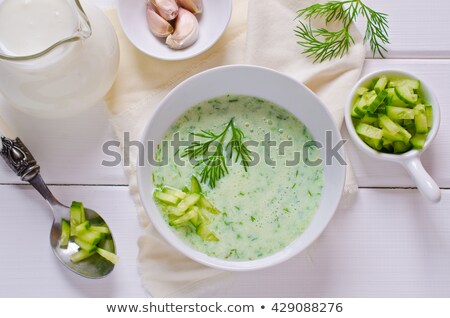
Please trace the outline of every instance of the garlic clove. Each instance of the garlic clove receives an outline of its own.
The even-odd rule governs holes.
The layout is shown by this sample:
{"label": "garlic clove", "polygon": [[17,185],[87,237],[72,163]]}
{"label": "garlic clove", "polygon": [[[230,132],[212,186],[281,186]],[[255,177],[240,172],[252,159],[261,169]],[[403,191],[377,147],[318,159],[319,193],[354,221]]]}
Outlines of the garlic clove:
{"label": "garlic clove", "polygon": [[181,7],[188,10],[194,14],[198,14],[202,13],[203,9],[203,5],[202,0],[177,0],[177,4]]}
{"label": "garlic clove", "polygon": [[150,30],[155,36],[160,37],[165,37],[169,35],[174,32],[174,29],[171,24],[164,19],[155,12],[149,3],[148,2],[146,11],[146,15],[148,26]]}
{"label": "garlic clove", "polygon": [[154,7],[156,12],[163,18],[167,21],[171,21],[177,17],[179,8],[176,2],[176,0],[151,0],[151,3]]}
{"label": "garlic clove", "polygon": [[166,40],[166,44],[170,47],[174,49],[183,49],[190,46],[198,39],[199,33],[199,27],[198,22],[196,18],[190,11],[180,8],[178,15],[175,22],[175,28],[174,33],[168,36]]}

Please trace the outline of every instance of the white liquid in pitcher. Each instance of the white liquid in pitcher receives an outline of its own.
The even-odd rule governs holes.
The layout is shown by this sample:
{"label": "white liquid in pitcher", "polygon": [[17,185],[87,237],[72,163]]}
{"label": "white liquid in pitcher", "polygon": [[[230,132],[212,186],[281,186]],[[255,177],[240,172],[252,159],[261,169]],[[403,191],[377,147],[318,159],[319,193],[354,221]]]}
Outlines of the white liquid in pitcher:
{"label": "white liquid in pitcher", "polygon": [[[113,27],[103,12],[88,1],[84,0],[81,4],[89,20],[93,30],[91,35],[77,41],[65,43],[40,57],[17,61],[0,60],[0,91],[12,104],[24,112],[35,116],[53,118],[70,116],[98,103],[107,92],[113,83],[117,70],[119,58],[119,47]],[[83,23],[78,14],[74,0],[0,0],[0,53],[15,56],[25,56],[41,52],[56,43],[73,35],[75,30]]]}
{"label": "white liquid in pitcher", "polygon": [[67,1],[55,0],[0,0],[0,37],[3,51],[9,55],[18,56],[30,55],[41,52],[63,38],[70,37],[76,29],[76,21],[73,10]]}

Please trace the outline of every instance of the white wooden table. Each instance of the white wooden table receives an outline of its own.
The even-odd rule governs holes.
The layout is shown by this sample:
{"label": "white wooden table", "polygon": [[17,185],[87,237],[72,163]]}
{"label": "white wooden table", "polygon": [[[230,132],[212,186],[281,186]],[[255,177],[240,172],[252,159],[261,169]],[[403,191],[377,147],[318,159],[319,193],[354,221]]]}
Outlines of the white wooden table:
{"label": "white wooden table", "polygon": [[[420,1],[413,0],[380,1],[366,0],[367,4],[389,14],[391,42],[386,60],[372,59],[369,52],[363,73],[385,68],[393,68],[410,71],[428,82],[438,97],[442,111],[442,125],[435,142],[423,157],[425,166],[442,189],[442,201],[434,206],[422,198],[405,172],[399,166],[370,159],[349,146],[348,150],[360,187],[359,192],[351,202],[344,202],[323,234],[308,251],[281,265],[270,269],[239,275],[234,284],[225,290],[219,290],[215,296],[254,297],[450,297],[450,147],[450,38],[448,31],[450,4],[447,0]],[[105,105],[101,104],[75,118],[60,122],[35,120],[15,111],[0,96],[0,114],[20,135],[41,163],[43,178],[50,184],[53,192],[65,203],[75,198],[102,212],[115,234],[121,259],[113,274],[104,280],[93,281],[80,278],[65,269],[52,254],[48,238],[52,217],[45,203],[31,187],[20,183],[4,164],[0,165],[0,297],[145,297],[146,293],[141,286],[136,264],[138,235],[140,231],[133,202],[128,194],[127,181],[121,167],[112,168],[102,167],[102,143],[113,138]],[[101,6],[112,6],[112,0],[95,0]]]}

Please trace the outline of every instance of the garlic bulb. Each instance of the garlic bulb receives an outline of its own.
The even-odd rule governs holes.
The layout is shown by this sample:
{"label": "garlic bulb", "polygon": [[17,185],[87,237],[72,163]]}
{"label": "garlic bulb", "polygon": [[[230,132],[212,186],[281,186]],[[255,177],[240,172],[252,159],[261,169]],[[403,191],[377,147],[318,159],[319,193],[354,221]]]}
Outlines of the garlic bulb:
{"label": "garlic bulb", "polygon": [[150,3],[147,3],[146,15],[148,26],[150,30],[155,36],[160,37],[165,37],[169,35],[174,32],[174,29],[171,24],[164,19],[154,11]]}
{"label": "garlic bulb", "polygon": [[182,49],[192,45],[198,38],[199,34],[199,27],[198,22],[196,18],[190,11],[180,8],[176,20],[175,25],[175,29],[174,33],[168,36],[166,40],[166,44],[170,47],[174,49]]}
{"label": "garlic bulb", "polygon": [[154,7],[156,12],[163,18],[167,21],[170,21],[176,18],[178,14],[178,10],[179,10],[176,0],[151,0],[151,3]]}
{"label": "garlic bulb", "polygon": [[202,0],[177,0],[178,5],[183,8],[188,10],[194,14],[197,14],[202,13],[203,9],[203,5]]}

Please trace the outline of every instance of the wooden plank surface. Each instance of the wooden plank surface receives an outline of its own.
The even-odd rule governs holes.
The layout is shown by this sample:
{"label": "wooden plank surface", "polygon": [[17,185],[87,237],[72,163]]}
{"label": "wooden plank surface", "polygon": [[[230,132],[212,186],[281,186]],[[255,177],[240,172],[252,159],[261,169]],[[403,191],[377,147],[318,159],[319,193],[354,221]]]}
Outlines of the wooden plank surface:
{"label": "wooden plank surface", "polygon": [[352,199],[342,204],[321,237],[305,252],[287,262],[276,267],[258,272],[242,273],[228,289],[216,292],[218,297],[369,297],[450,297],[450,216],[447,211],[450,201],[450,191],[444,191],[442,202],[437,205],[432,205],[427,202],[414,190],[361,189]]}
{"label": "wooden plank surface", "polygon": [[112,230],[120,260],[114,271],[107,278],[100,280],[91,280],[80,277],[66,269],[55,257],[50,246],[49,237],[50,229],[53,219],[51,212],[45,202],[31,186],[12,185],[10,186],[0,186],[0,199],[1,205],[0,212],[2,228],[0,232],[0,254],[2,255],[0,263],[0,297],[143,297],[146,293],[141,289],[136,261],[137,253],[137,240],[140,230],[135,212],[134,205],[129,196],[127,187],[58,186],[50,188],[62,202],[69,203],[73,200],[79,200],[100,213]]}
{"label": "wooden plank surface", "polygon": [[[352,199],[342,203],[323,235],[305,252],[283,264],[270,269],[234,275],[228,287],[217,290],[212,288],[202,296],[233,297],[450,297],[450,215],[447,210],[450,205],[450,190],[444,190],[442,202],[437,205],[429,204],[414,190],[361,189]],[[121,261],[111,276],[101,281],[92,281],[77,277],[58,263],[49,246],[48,234],[52,219],[47,207],[38,194],[28,186],[0,186],[2,229],[0,233],[0,252],[3,256],[0,265],[0,297],[144,297],[145,293],[141,287],[136,265],[137,247],[136,243],[140,232],[134,207],[126,187],[103,187],[89,186],[51,187],[56,196],[66,203],[75,198],[83,201],[90,206],[101,209],[115,236]]]}
{"label": "wooden plank surface", "polygon": [[[115,138],[108,120],[107,110],[103,104],[99,104],[94,108],[76,117],[58,122],[32,118],[24,115],[18,116],[17,111],[7,107],[0,108],[0,114],[20,135],[33,152],[41,165],[45,179],[52,184],[128,184],[121,166],[113,167],[102,167],[102,161],[110,159],[102,151],[103,143]],[[447,167],[447,163],[450,158],[450,148],[446,146],[449,142],[450,136],[450,65],[450,60],[366,60],[363,75],[381,69],[396,69],[409,71],[428,83],[437,96],[440,103],[442,118],[440,130],[433,144],[423,156],[424,165],[440,186],[446,188],[450,187],[450,171]],[[349,141],[348,146],[349,156],[360,186],[365,187],[407,187],[414,186],[413,182],[402,168],[393,163],[381,162],[368,157],[354,149]],[[18,179],[4,165],[0,165],[0,183],[17,183]],[[44,141],[45,147],[36,147]]]}
{"label": "wooden plank surface", "polygon": [[[389,52],[385,56],[388,58],[450,58],[450,37],[448,34],[448,16],[450,12],[450,2],[446,0],[434,0],[430,1],[412,0],[399,0],[391,1],[367,0],[363,2],[373,9],[388,14],[390,43],[387,47]],[[365,19],[360,19],[357,24],[362,33],[364,31]],[[367,57],[371,58],[372,54],[367,50]]]}
{"label": "wooden plank surface", "polygon": [[[79,116],[58,122],[31,118],[17,113],[0,96],[0,113],[30,147],[42,166],[44,178],[50,183],[73,185],[51,187],[64,203],[76,199],[101,210],[114,232],[121,261],[112,275],[101,281],[91,281],[79,278],[62,267],[53,255],[47,238],[52,220],[49,210],[38,194],[28,186],[0,185],[2,228],[0,232],[0,251],[4,255],[0,262],[0,297],[143,297],[147,295],[141,287],[136,265],[137,241],[140,232],[135,209],[125,186],[80,186],[85,185],[127,185],[122,167],[106,168],[100,163],[107,158],[102,151],[103,142],[116,138],[108,121],[108,113],[103,103]],[[341,205],[326,231],[308,250],[282,265],[267,270],[235,275],[227,289],[211,291],[202,296],[235,297],[450,297],[450,194],[450,190],[443,190],[442,202],[433,206],[422,198],[416,190],[360,189],[359,193],[351,200]],[[435,142],[423,156],[424,165],[442,188],[450,188],[450,172],[446,166],[450,158],[449,142],[450,128],[448,124],[450,102],[450,38],[446,31],[450,2],[443,0],[428,2],[413,0],[382,1],[366,0],[367,4],[390,15],[390,40],[388,60],[368,59],[363,73],[392,68],[410,71],[428,82],[440,100],[443,122]],[[349,144],[348,151],[360,187],[411,187],[413,183],[401,168],[392,164],[376,161],[361,154]],[[17,183],[17,179],[4,165],[0,165],[0,184]],[[115,0],[94,0],[104,8],[113,5]],[[45,140],[45,148],[36,147]]]}
{"label": "wooden plank surface", "polygon": [[[103,153],[102,148],[105,142],[116,139],[109,121],[109,114],[105,104],[101,102],[93,108],[86,111],[74,117],[56,120],[49,120],[31,117],[21,113],[14,109],[0,96],[0,115],[8,125],[12,131],[16,133],[29,148],[40,165],[44,179],[51,184],[126,184],[127,180],[121,166],[111,167],[102,166],[102,161],[111,159]],[[0,164],[0,183],[18,183],[19,179],[4,164]]]}
{"label": "wooden plank surface", "polygon": [[[36,119],[19,113],[10,107],[7,102],[0,97],[0,114],[30,147],[42,166],[44,179],[51,184],[97,184],[101,185],[128,184],[121,167],[105,167],[100,163],[108,158],[102,151],[102,146],[106,141],[116,139],[108,122],[108,113],[103,103],[73,118],[59,121]],[[391,57],[429,57],[423,49],[427,48],[430,52],[447,52],[450,48],[450,37],[443,33],[441,24],[446,23],[446,16],[450,11],[450,3],[442,0],[435,0],[432,7],[418,0],[399,0],[394,2],[390,1],[366,1],[373,7],[390,13],[392,40]],[[383,68],[392,68],[408,70],[430,83],[441,102],[443,123],[435,143],[424,156],[424,164],[441,187],[450,187],[450,171],[444,168],[446,159],[450,156],[448,148],[444,146],[450,128],[447,123],[450,94],[450,60],[368,60],[364,72],[365,73]],[[350,145],[350,155],[360,186],[377,187],[413,186],[412,182],[403,170],[393,164],[376,162],[355,152]],[[0,165],[0,183],[18,183],[17,179],[4,165]],[[114,5],[112,0],[97,0],[102,7]],[[409,23],[417,18],[417,12],[420,12],[420,23]],[[47,142],[45,148],[36,147],[43,141]],[[450,56],[444,54],[435,57]]]}

